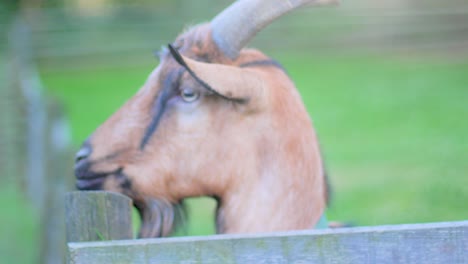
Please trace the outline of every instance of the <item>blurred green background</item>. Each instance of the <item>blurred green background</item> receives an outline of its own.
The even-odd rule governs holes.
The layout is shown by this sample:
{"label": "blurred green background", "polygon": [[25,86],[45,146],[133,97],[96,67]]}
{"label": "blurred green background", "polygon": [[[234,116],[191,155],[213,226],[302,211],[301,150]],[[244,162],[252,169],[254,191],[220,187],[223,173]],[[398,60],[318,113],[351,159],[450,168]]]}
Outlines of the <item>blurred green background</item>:
{"label": "blurred green background", "polygon": [[[381,1],[360,0],[343,2],[339,7],[315,8],[298,11],[277,21],[260,34],[250,45],[260,49],[283,64],[300,91],[320,139],[333,190],[333,198],[327,213],[329,219],[352,222],[357,225],[374,225],[459,220],[468,219],[468,6],[464,1],[419,1],[415,0]],[[3,84],[11,84],[15,74],[10,67],[14,58],[10,32],[18,13],[27,19],[31,31],[28,49],[42,81],[45,96],[55,98],[62,103],[70,125],[72,149],[76,150],[81,142],[143,84],[147,76],[158,63],[152,52],[174,39],[186,26],[209,20],[232,1],[125,1],[111,0],[89,1],[84,0],[44,1],[3,2],[0,6],[2,38],[0,49],[0,71]],[[14,169],[1,171],[0,204],[2,209],[0,255],[9,256],[7,263],[39,263],[43,221],[39,221],[40,214],[27,194],[28,180],[19,180]],[[214,233],[213,211],[216,203],[207,198],[189,199],[189,218],[187,235],[205,235]],[[0,152],[0,166],[7,167],[6,157],[23,157],[14,146],[24,144],[21,133],[0,134],[0,147],[9,145]],[[19,117],[6,116],[7,110],[25,103],[4,95],[0,104],[3,108],[3,119],[21,123],[25,110],[14,111]],[[63,176],[73,180],[72,166]]]}

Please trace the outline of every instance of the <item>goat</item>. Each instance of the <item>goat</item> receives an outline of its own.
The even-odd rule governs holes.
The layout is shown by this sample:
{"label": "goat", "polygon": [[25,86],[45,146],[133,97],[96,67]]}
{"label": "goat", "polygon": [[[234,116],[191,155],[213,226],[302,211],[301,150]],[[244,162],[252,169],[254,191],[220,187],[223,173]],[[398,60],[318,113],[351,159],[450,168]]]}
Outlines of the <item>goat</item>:
{"label": "goat", "polygon": [[123,193],[131,197],[142,218],[141,237],[167,236],[173,229],[179,203],[188,197],[211,196],[218,201],[216,225],[218,233],[244,233],[281,231],[313,228],[325,210],[328,190],[317,139],[310,119],[297,90],[281,66],[258,50],[243,48],[255,34],[279,16],[306,4],[321,4],[334,1],[324,0],[239,0],[215,17],[211,22],[193,27],[181,35],[160,53],[160,64],[150,75],[142,88],[88,138],[76,155],[75,173],[79,190],[109,190]]}

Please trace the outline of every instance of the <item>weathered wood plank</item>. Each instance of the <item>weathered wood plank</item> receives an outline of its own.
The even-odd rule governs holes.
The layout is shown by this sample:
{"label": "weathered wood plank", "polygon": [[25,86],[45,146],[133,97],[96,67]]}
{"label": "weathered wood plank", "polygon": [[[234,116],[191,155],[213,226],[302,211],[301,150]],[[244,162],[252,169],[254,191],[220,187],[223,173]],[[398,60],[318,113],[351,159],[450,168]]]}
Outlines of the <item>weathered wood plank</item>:
{"label": "weathered wood plank", "polygon": [[71,263],[234,263],[413,263],[468,263],[468,221],[452,222],[352,228],[332,230],[313,230],[266,234],[244,235],[222,235],[202,237],[191,237],[98,242],[78,243],[68,243]]}
{"label": "weathered wood plank", "polygon": [[66,213],[66,236],[68,242],[95,241],[110,240],[129,239],[133,238],[131,211],[132,205],[131,199],[121,194],[101,191],[91,191],[81,192],[71,192],[66,195],[65,207]]}

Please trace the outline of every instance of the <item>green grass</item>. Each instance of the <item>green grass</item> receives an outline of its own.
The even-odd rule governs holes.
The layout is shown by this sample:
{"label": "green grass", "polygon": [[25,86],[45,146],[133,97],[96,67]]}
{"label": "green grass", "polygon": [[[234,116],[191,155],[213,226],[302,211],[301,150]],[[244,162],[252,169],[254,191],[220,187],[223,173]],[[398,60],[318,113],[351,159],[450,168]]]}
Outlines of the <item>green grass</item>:
{"label": "green grass", "polygon": [[[300,90],[319,135],[334,191],[333,201],[328,212],[328,219],[352,221],[359,225],[371,225],[468,219],[468,211],[466,205],[468,201],[468,121],[468,64],[437,59],[395,58],[388,56],[324,56],[281,54],[276,57],[281,61]],[[50,92],[62,100],[66,105],[71,121],[74,141],[77,145],[85,138],[141,86],[156,62],[138,66],[128,67],[120,67],[93,67],[92,63],[86,67],[72,70],[47,68],[42,69],[44,81]],[[190,200],[189,234],[208,234],[213,232],[213,203],[206,200]]]}
{"label": "green grass", "polygon": [[0,189],[0,207],[2,211],[1,217],[0,234],[0,255],[5,263],[33,263],[38,259],[39,249],[37,238],[40,232],[39,227],[39,218],[24,195],[24,192],[20,192],[15,185],[3,179]]}
{"label": "green grass", "polygon": [[333,60],[311,60],[311,65],[305,70],[293,63],[288,67],[310,109],[323,145],[335,191],[335,199],[329,213],[331,219],[348,219],[367,225],[468,219],[466,204],[468,200],[468,140],[466,136],[468,131],[468,74],[468,64],[452,64],[441,61],[423,61],[383,58],[349,58],[341,61]]}

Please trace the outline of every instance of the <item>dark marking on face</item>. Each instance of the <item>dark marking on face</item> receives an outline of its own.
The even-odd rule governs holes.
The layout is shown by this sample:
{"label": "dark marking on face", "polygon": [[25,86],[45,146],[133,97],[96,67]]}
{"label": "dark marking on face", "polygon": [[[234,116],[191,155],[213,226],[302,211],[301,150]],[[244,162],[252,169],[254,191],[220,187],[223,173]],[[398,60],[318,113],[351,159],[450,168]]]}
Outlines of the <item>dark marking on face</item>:
{"label": "dark marking on face", "polygon": [[131,190],[132,188],[132,182],[126,175],[122,173],[118,173],[117,176],[118,181],[119,179],[119,184],[122,189],[125,190]]}
{"label": "dark marking on face", "polygon": [[145,146],[149,141],[152,135],[153,135],[157,128],[165,111],[168,100],[173,97],[176,93],[180,84],[181,77],[183,72],[183,68],[182,69],[169,72],[163,81],[162,87],[163,87],[156,99],[153,107],[152,112],[153,117],[146,131],[140,144],[140,150],[143,150]]}
{"label": "dark marking on face", "polygon": [[[209,91],[222,98],[227,100],[236,102],[241,104],[246,103],[246,100],[241,98],[232,98],[230,94],[223,95],[219,93],[196,75],[188,66],[180,55],[178,49],[181,47],[179,42],[177,46],[168,45],[168,49],[163,49],[159,55],[163,57],[167,56],[169,51],[172,56],[183,68],[169,72],[163,81],[162,85],[162,89],[155,101],[152,112],[153,117],[144,135],[140,144],[140,150],[143,150],[156,130],[161,120],[166,109],[167,101],[174,96],[177,91],[180,84],[182,73],[186,70],[195,80]],[[253,61],[242,64],[238,67],[244,68],[247,67],[270,66],[279,68],[285,72],[284,68],[275,60],[256,60],[258,61]],[[210,54],[202,54],[197,57],[197,60],[204,62],[211,62]]]}

